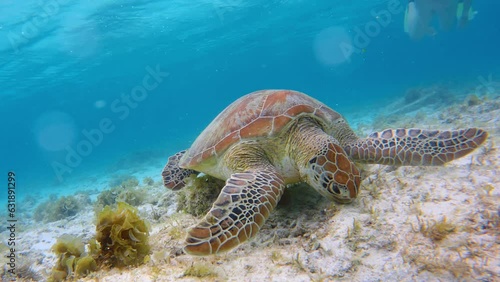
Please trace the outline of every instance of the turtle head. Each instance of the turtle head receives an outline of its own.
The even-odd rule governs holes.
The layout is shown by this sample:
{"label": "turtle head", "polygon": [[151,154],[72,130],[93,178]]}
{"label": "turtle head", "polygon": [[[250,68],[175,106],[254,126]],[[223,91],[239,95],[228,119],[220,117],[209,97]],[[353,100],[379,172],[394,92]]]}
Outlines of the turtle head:
{"label": "turtle head", "polygon": [[326,147],[310,159],[302,172],[303,176],[308,184],[309,184],[322,195],[329,199],[342,203],[348,203],[357,197],[360,184],[360,175],[359,171],[349,158],[343,149],[339,145],[332,143],[328,143]]}

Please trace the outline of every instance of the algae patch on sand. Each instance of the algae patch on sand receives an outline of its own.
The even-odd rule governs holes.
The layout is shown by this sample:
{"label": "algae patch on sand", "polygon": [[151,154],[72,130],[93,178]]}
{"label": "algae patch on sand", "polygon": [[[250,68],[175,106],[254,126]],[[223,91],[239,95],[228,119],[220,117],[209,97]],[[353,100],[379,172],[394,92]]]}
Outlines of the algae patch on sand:
{"label": "algae patch on sand", "polygon": [[52,247],[52,251],[57,255],[58,259],[49,278],[49,281],[59,281],[87,276],[89,273],[98,269],[109,267],[121,267],[141,264],[147,261],[149,257],[150,248],[149,241],[149,224],[144,220],[139,217],[137,209],[124,202],[118,202],[115,209],[107,206],[97,214],[96,231],[96,235],[89,243],[89,252],[85,254],[85,246],[81,239],[77,237],[66,235],[60,236]]}
{"label": "algae patch on sand", "polygon": [[91,241],[91,251],[99,254],[98,260],[108,265],[120,267],[131,265],[137,265],[143,263],[150,250],[149,240],[149,224],[144,220],[139,217],[137,209],[124,202],[118,202],[116,210],[107,205],[97,216],[96,233],[95,241]]}
{"label": "algae patch on sand", "polygon": [[97,270],[97,264],[93,257],[85,253],[84,245],[80,238],[68,235],[62,235],[52,247],[52,251],[58,256],[58,260],[52,271],[48,281],[61,281],[70,278],[75,278],[87,276],[90,272]]}
{"label": "algae patch on sand", "polygon": [[76,196],[63,196],[59,198],[52,196],[47,200],[38,205],[33,214],[36,221],[51,222],[63,219],[74,216],[82,210],[85,204],[90,202],[88,195],[82,195]]}
{"label": "algae patch on sand", "polygon": [[224,181],[207,175],[204,175],[199,177],[193,176],[188,179],[186,187],[185,187],[177,193],[177,201],[178,205],[177,210],[185,212],[195,216],[200,216],[206,214],[219,195],[225,183]]}

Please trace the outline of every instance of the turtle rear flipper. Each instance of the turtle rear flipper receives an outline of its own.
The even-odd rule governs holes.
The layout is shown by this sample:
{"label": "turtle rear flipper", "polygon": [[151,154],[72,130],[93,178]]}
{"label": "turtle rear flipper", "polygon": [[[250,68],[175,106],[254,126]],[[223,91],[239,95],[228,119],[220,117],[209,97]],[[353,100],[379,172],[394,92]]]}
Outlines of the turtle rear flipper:
{"label": "turtle rear flipper", "polygon": [[449,131],[435,131],[416,129],[388,129],[384,131],[371,134],[368,138],[358,140],[352,144],[345,145],[344,149],[353,160],[368,163],[372,163],[390,165],[427,165],[431,166],[436,165],[442,165],[453,160],[467,155],[479,146],[486,140],[488,133],[482,129],[472,128],[459,130]]}
{"label": "turtle rear flipper", "polygon": [[165,187],[171,189],[175,191],[180,189],[185,186],[185,178],[186,178],[193,174],[198,174],[198,172],[194,170],[190,169],[186,169],[180,168],[178,164],[180,159],[186,152],[186,150],[183,150],[170,157],[162,172],[162,176]]}

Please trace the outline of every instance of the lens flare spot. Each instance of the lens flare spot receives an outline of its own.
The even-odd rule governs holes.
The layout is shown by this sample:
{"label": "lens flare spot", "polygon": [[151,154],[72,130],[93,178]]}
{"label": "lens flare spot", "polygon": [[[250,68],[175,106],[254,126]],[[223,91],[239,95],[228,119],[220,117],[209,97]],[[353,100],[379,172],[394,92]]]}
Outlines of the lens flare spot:
{"label": "lens flare spot", "polygon": [[71,116],[62,112],[49,112],[42,115],[35,121],[34,132],[37,143],[42,148],[49,151],[57,151],[62,150],[69,145],[75,140],[77,132],[75,122]]}
{"label": "lens flare spot", "polygon": [[330,27],[323,30],[317,34],[314,40],[314,52],[317,60],[322,64],[328,66],[333,66],[348,62],[353,52],[353,47],[351,37],[345,28],[339,27]]}
{"label": "lens flare spot", "polygon": [[94,103],[95,108],[100,109],[104,108],[106,105],[107,104],[106,101],[102,100],[99,100]]}

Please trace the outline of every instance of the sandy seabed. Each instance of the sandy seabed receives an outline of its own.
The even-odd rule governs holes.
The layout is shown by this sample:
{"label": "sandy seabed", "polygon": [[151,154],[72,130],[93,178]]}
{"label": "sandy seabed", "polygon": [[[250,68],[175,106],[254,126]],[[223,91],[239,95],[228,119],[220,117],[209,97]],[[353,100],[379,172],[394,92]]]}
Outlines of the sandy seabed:
{"label": "sandy seabed", "polygon": [[[151,223],[150,242],[152,249],[150,261],[138,267],[101,269],[77,281],[355,281],[500,281],[500,152],[496,144],[500,144],[500,97],[493,95],[470,104],[465,96],[463,101],[436,109],[424,108],[412,111],[411,104],[417,105],[426,99],[424,95],[411,102],[405,114],[399,112],[401,101],[388,106],[383,112],[394,112],[398,118],[390,115],[379,117],[376,124],[369,122],[373,117],[351,121],[361,136],[390,127],[417,127],[424,124],[426,129],[452,129],[475,127],[486,129],[490,135],[485,144],[471,154],[441,167],[400,167],[377,165],[363,165],[362,190],[357,200],[350,204],[342,205],[330,202],[305,185],[297,185],[289,188],[285,197],[255,238],[226,254],[207,257],[193,257],[182,253],[183,241],[187,228],[199,220],[190,214],[176,212],[175,194],[162,187],[159,175],[162,167],[155,167],[141,172],[137,177],[152,176],[156,183],[148,191],[150,200],[138,207],[140,214]],[[95,234],[94,211],[91,203],[76,215],[62,220],[44,224],[35,221],[29,217],[19,223],[18,244],[18,267],[24,267],[25,275],[17,281],[29,280],[29,275],[33,274],[36,280],[46,280],[57,258],[49,249],[61,234],[79,235],[86,243]],[[80,189],[91,188],[95,181],[80,185]],[[5,243],[9,234],[4,230],[0,236]]]}

